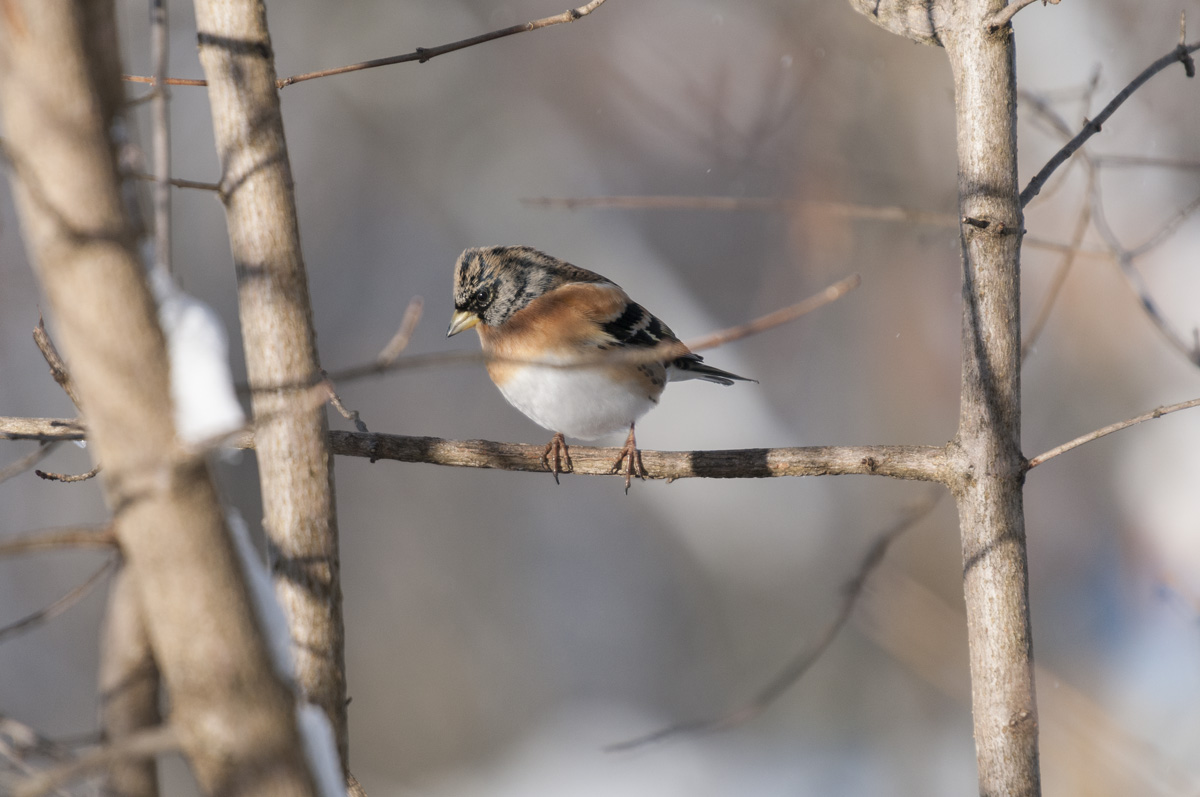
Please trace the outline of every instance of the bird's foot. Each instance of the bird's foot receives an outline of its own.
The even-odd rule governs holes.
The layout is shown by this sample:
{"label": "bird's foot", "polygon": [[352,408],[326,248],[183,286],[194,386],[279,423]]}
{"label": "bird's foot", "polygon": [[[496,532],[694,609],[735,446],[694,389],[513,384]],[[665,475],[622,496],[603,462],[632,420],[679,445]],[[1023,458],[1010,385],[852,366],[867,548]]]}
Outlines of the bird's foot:
{"label": "bird's foot", "polygon": [[562,433],[555,433],[550,442],[546,447],[541,458],[541,462],[546,469],[552,472],[556,483],[559,483],[558,474],[574,471],[568,447]]}
{"label": "bird's foot", "polygon": [[[624,470],[625,480],[625,491],[627,495],[631,485],[631,481],[634,476],[644,480],[649,476],[644,467],[640,451],[636,445],[633,425],[631,425],[630,431],[625,443],[612,467],[612,473],[620,473]],[[622,462],[626,463],[622,469]]]}

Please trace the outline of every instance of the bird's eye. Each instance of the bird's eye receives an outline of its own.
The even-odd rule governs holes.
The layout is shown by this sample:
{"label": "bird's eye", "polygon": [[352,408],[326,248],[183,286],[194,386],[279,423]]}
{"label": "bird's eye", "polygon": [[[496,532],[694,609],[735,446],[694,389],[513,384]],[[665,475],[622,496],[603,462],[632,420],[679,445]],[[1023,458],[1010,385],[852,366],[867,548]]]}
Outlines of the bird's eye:
{"label": "bird's eye", "polygon": [[492,287],[488,285],[476,290],[472,296],[472,304],[477,307],[482,308],[486,307],[490,304],[492,297]]}

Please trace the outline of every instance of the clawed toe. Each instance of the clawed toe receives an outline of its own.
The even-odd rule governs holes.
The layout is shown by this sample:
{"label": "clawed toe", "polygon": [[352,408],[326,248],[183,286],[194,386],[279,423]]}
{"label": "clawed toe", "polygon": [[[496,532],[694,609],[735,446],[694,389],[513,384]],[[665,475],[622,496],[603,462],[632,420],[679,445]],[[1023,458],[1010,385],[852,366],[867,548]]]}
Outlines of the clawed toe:
{"label": "clawed toe", "polygon": [[[629,434],[612,467],[612,473],[620,473],[624,470],[625,491],[627,495],[631,485],[632,478],[636,476],[640,479],[644,480],[649,476],[643,464],[640,450],[637,448],[634,433],[634,427],[631,425]],[[622,462],[626,463],[622,470]]]}
{"label": "clawed toe", "polygon": [[558,474],[572,472],[573,468],[568,446],[562,433],[556,433],[546,447],[541,458],[542,465],[553,474],[556,484],[559,483]]}

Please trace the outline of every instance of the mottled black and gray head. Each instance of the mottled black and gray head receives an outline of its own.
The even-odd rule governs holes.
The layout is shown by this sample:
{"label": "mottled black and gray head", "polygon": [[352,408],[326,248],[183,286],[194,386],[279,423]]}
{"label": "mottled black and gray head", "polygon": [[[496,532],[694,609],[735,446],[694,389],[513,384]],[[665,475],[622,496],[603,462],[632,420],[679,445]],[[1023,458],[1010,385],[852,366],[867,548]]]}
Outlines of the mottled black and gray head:
{"label": "mottled black and gray head", "polygon": [[498,326],[533,300],[559,285],[572,282],[612,283],[605,278],[588,270],[577,267],[532,248],[523,246],[499,246],[466,249],[460,256],[455,267],[453,294],[455,311],[447,334],[451,336],[480,324],[493,327]]}

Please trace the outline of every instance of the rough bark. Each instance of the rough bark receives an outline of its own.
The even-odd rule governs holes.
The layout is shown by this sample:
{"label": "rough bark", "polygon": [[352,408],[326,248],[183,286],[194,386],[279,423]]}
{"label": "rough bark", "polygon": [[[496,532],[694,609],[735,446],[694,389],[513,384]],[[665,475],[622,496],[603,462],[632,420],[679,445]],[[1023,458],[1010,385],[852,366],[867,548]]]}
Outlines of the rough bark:
{"label": "rough bark", "polygon": [[290,166],[280,111],[272,49],[262,0],[195,0],[201,65],[206,75],[221,173],[220,181],[237,280],[243,343],[252,394],[265,531],[268,535],[276,592],[290,624],[298,685],[307,699],[323,707],[334,729],[343,766],[347,766],[347,734],[340,568],[333,485],[333,460],[327,444],[327,423],[323,408],[315,408],[295,386],[308,386],[320,377],[305,270],[301,253]]}
{"label": "rough bark", "polygon": [[934,33],[947,52],[955,84],[959,198],[963,276],[963,353],[960,423],[952,448],[949,484],[957,500],[964,561],[964,589],[968,619],[973,714],[981,795],[1036,795],[1040,787],[1022,487],[1027,464],[1020,450],[1020,376],[1019,251],[1023,227],[1016,163],[1016,85],[1012,29],[1006,26],[990,31],[989,20],[1005,6],[1004,0],[961,0],[932,2],[850,0],[852,5],[892,32],[920,41]]}
{"label": "rough bark", "polygon": [[1004,6],[1003,0],[959,0],[953,22],[943,34],[955,84],[963,270],[963,364],[959,431],[960,467],[954,489],[959,511],[972,683],[972,702],[981,794],[1014,796],[1040,794],[1027,560],[1023,508],[1023,488],[1026,463],[1020,449],[1020,290],[1019,253],[1023,224],[1017,179],[1015,50],[1010,27],[989,34],[986,19]]}
{"label": "rough bark", "polygon": [[63,0],[8,0],[0,17],[0,102],[25,240],[57,325],[58,337],[86,410],[91,452],[104,463],[103,482],[117,536],[143,608],[148,634],[170,695],[174,725],[200,785],[209,795],[313,794],[313,783],[300,751],[292,694],[273,670],[205,463],[185,456],[174,434],[165,345],[136,248],[136,223],[124,206],[111,136],[114,110],[121,101],[112,3]]}

